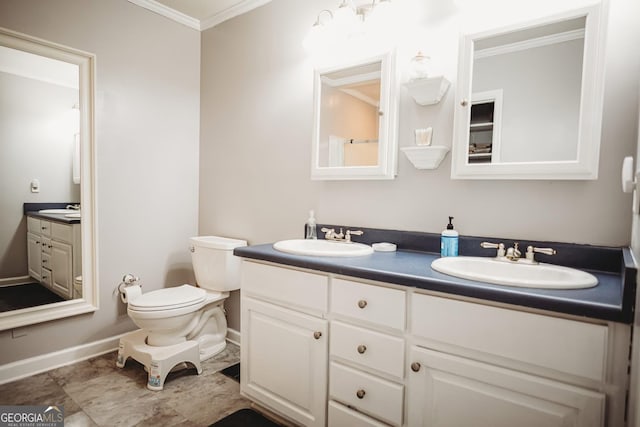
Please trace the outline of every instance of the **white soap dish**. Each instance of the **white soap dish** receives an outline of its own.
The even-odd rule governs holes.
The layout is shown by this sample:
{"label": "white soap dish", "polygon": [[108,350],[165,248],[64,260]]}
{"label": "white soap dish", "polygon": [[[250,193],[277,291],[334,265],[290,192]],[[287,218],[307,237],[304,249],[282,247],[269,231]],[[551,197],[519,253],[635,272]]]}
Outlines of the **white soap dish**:
{"label": "white soap dish", "polygon": [[397,250],[397,245],[392,243],[384,242],[380,242],[382,243],[376,243],[372,244],[372,247],[374,251],[379,252],[393,252]]}

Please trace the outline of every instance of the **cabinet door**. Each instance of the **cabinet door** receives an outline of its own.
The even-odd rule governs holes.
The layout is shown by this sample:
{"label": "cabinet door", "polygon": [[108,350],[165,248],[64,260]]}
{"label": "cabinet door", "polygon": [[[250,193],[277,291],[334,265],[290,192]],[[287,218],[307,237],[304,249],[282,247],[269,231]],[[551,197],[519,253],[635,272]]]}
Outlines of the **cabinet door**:
{"label": "cabinet door", "polygon": [[72,258],[72,246],[68,244],[55,241],[51,241],[51,275],[52,273],[51,283],[52,289],[65,298],[71,299],[73,292]]}
{"label": "cabinet door", "polygon": [[469,426],[480,427],[570,427],[594,427],[603,426],[603,419],[605,398],[603,394],[558,382],[422,348],[412,347],[410,351],[411,368],[409,372],[407,412],[410,426],[449,427]]}
{"label": "cabinet door", "polygon": [[36,280],[41,281],[41,269],[42,253],[41,238],[39,235],[31,233],[27,233],[28,266],[29,275]]}
{"label": "cabinet door", "polygon": [[243,393],[275,411],[280,413],[305,426],[324,426],[326,409],[328,330],[327,321],[243,296],[241,302],[242,306],[241,365],[241,389]]}

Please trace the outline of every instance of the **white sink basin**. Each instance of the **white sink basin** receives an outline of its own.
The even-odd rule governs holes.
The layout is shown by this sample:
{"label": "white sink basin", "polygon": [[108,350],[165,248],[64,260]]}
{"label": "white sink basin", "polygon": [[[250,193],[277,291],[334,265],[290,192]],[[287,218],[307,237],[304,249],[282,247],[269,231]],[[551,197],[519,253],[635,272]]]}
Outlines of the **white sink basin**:
{"label": "white sink basin", "polygon": [[80,213],[80,211],[76,209],[46,209],[42,210],[39,210],[38,213],[45,214],[63,214]]}
{"label": "white sink basin", "polygon": [[351,243],[327,240],[295,239],[276,242],[273,245],[274,249],[283,252],[298,255],[321,256],[351,257],[368,255],[374,252],[372,247],[364,244],[351,242]]}
{"label": "white sink basin", "polygon": [[572,268],[543,263],[533,264],[523,262],[499,261],[493,258],[481,257],[446,257],[437,259],[431,263],[432,269],[445,274],[461,278],[495,284],[522,287],[552,289],[577,289],[595,287],[598,283],[598,279],[593,275],[583,271]]}

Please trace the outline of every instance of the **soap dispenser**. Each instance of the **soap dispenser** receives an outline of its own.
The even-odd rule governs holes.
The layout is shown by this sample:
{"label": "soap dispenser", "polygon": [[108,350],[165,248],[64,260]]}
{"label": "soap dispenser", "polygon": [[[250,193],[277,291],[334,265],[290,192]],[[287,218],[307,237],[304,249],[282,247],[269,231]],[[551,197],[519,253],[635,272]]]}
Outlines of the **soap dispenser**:
{"label": "soap dispenser", "polygon": [[305,225],[305,239],[313,239],[313,240],[317,239],[316,222],[314,215],[314,211],[312,209],[309,213],[309,217]]}
{"label": "soap dispenser", "polygon": [[449,222],[445,230],[442,231],[441,236],[441,257],[458,256],[458,242],[459,234],[454,228],[452,221],[455,217],[449,216]]}

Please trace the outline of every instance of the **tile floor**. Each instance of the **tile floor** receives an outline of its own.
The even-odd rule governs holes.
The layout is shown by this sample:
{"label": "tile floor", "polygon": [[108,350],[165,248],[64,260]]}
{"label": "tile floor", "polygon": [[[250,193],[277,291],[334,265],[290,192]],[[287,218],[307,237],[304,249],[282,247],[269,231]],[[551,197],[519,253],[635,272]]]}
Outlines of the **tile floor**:
{"label": "tile floor", "polygon": [[206,426],[241,408],[250,407],[250,402],[239,395],[239,383],[223,375],[219,371],[239,361],[239,347],[230,342],[224,352],[202,363],[203,373],[197,376],[194,369],[171,373],[165,382],[164,390],[156,392],[146,389],[147,374],[142,366],[130,358],[123,369],[115,367],[117,351],[0,386],[0,405],[64,405],[66,427],[81,426],[103,426],[107,427],[126,426]]}

